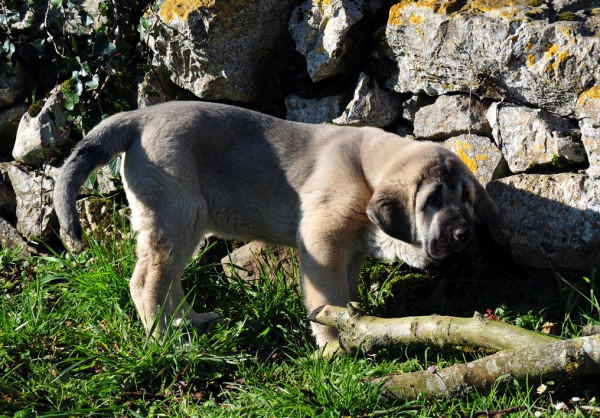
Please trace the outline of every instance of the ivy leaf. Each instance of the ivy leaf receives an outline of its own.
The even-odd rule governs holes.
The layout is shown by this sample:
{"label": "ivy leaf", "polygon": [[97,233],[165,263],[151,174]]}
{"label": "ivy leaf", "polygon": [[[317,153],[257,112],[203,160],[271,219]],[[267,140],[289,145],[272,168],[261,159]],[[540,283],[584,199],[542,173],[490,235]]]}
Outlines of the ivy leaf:
{"label": "ivy leaf", "polygon": [[85,83],[85,84],[89,91],[90,90],[94,90],[98,88],[99,84],[99,78],[98,74],[94,74],[92,77],[92,80],[89,81]]}
{"label": "ivy leaf", "polygon": [[62,0],[51,0],[50,2],[54,7],[58,7],[57,8],[62,6]]}
{"label": "ivy leaf", "polygon": [[93,173],[86,181],[83,185],[82,187],[83,187],[89,190],[93,190],[96,191],[98,187],[97,173]]}
{"label": "ivy leaf", "polygon": [[105,55],[109,56],[113,55],[116,51],[115,45],[111,42],[109,42],[108,37],[102,32],[96,33],[96,42],[94,42],[92,50],[92,54],[95,56],[100,56]]}
{"label": "ivy leaf", "polygon": [[120,173],[121,160],[121,156],[117,156],[119,157],[114,158],[108,165],[112,175],[115,177],[118,177]]}
{"label": "ivy leaf", "polygon": [[64,105],[67,110],[73,110],[75,106],[80,100],[79,96],[76,92],[72,91],[63,91],[64,99]]}
{"label": "ivy leaf", "polygon": [[45,39],[38,39],[31,43],[25,43],[21,45],[20,52],[23,57],[28,58],[34,58],[38,59],[44,57],[45,53],[44,48]]}
{"label": "ivy leaf", "polygon": [[93,16],[89,15],[91,14],[86,14],[84,22],[84,26],[89,26],[93,25],[95,21],[94,20]]}
{"label": "ivy leaf", "polygon": [[85,77],[86,76],[92,71],[90,66],[89,63],[85,62],[82,62],[81,65],[81,75]]}

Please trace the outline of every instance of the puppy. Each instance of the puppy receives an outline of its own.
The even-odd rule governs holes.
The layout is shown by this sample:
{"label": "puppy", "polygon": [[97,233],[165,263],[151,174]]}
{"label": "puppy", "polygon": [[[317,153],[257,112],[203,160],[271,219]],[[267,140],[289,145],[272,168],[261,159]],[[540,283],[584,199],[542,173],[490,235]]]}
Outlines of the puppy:
{"label": "puppy", "polygon": [[[164,332],[170,323],[177,325],[184,322],[201,328],[220,317],[214,313],[197,314],[186,302],[180,279],[199,239],[208,234],[239,240],[260,240],[266,243],[296,247],[299,251],[301,282],[307,312],[326,304],[344,306],[356,297],[361,263],[368,253],[387,260],[401,260],[419,269],[448,255],[475,246],[474,215],[491,227],[500,227],[501,216],[495,203],[459,158],[447,149],[434,143],[412,141],[376,128],[358,128],[290,122],[236,107],[202,102],[171,102],[113,116],[97,126],[79,143],[61,170],[55,186],[54,205],[62,228],[79,244],[82,232],[75,205],[77,191],[94,170],[106,164],[117,154],[124,154],[122,177],[131,210],[132,228],[138,232],[136,252],[138,259],[130,284],[131,294],[144,326],[150,331],[156,319],[159,332]],[[313,332],[319,347],[337,340],[337,330],[312,323]]]}

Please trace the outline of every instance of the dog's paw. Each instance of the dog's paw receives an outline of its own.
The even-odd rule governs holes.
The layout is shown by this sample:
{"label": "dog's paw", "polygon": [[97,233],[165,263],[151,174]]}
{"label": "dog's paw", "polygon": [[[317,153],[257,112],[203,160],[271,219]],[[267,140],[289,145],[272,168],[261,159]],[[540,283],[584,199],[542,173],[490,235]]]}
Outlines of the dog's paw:
{"label": "dog's paw", "polygon": [[217,325],[221,325],[225,322],[223,318],[219,315],[213,312],[202,314],[198,314],[191,323],[198,333],[208,333],[212,331]]}
{"label": "dog's paw", "polygon": [[339,341],[335,341],[326,344],[314,352],[312,357],[316,359],[322,358],[323,359],[331,359],[338,356],[343,355],[347,352],[340,346]]}

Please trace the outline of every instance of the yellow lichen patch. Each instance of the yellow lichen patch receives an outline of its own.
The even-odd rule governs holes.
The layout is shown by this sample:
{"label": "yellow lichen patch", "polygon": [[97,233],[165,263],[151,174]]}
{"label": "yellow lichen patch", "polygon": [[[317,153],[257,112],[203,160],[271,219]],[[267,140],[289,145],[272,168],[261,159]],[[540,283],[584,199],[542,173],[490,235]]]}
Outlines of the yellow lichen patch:
{"label": "yellow lichen patch", "polygon": [[555,44],[550,44],[548,50],[546,53],[546,58],[549,58],[557,54],[559,47],[559,46]]}
{"label": "yellow lichen patch", "polygon": [[424,8],[432,10],[440,14],[446,14],[448,8],[454,4],[458,0],[448,0],[443,2],[439,0],[419,0],[415,1],[403,1],[392,6],[390,9],[388,20],[388,24],[393,25],[400,25],[402,22],[402,9],[403,9],[409,6],[413,6],[419,8]]}
{"label": "yellow lichen patch", "polygon": [[556,58],[553,63],[549,64],[547,68],[546,67],[547,72],[552,70],[557,71],[562,63],[568,58],[568,52],[564,51],[561,51],[556,57]]}
{"label": "yellow lichen patch", "polygon": [[579,96],[578,103],[582,103],[587,99],[600,99],[600,85],[595,85],[595,86],[588,90],[584,92]]}
{"label": "yellow lichen patch", "polygon": [[488,157],[487,155],[483,154],[476,154],[475,156],[475,160],[478,161],[487,161]]}
{"label": "yellow lichen patch", "polygon": [[511,20],[518,16],[520,11],[518,8],[506,8],[506,9],[499,12],[500,16],[505,19],[510,20]]}
{"label": "yellow lichen patch", "polygon": [[411,24],[420,25],[422,24],[422,17],[418,15],[414,14],[409,18],[409,21]]}
{"label": "yellow lichen patch", "polygon": [[169,22],[178,17],[183,20],[186,20],[189,14],[201,7],[211,7],[215,5],[215,0],[167,0],[160,6],[159,13],[164,22]]}
{"label": "yellow lichen patch", "polygon": [[533,67],[535,63],[535,59],[536,59],[534,54],[529,54],[527,57],[527,63],[528,67]]}
{"label": "yellow lichen patch", "polygon": [[469,157],[465,151],[465,149],[473,149],[472,145],[467,142],[462,142],[458,140],[455,142],[456,152],[459,157],[472,172],[475,172],[477,169],[477,165],[476,161]]}
{"label": "yellow lichen patch", "polygon": [[324,52],[325,51],[323,46],[320,46],[316,47],[314,51],[315,51],[315,53],[319,54],[323,54]]}
{"label": "yellow lichen patch", "polygon": [[390,8],[390,10],[388,20],[388,25],[394,25],[398,26],[402,24],[402,14],[401,10],[405,7],[406,7],[406,3],[402,2],[395,5]]}
{"label": "yellow lichen patch", "polygon": [[313,4],[317,4],[316,5],[321,11],[325,8],[330,5],[331,1],[332,0],[313,0]]}
{"label": "yellow lichen patch", "polygon": [[488,12],[502,8],[507,7],[513,7],[518,4],[518,0],[474,0],[470,6],[483,12]]}
{"label": "yellow lichen patch", "polygon": [[556,63],[557,66],[564,62],[568,57],[568,52],[564,51],[563,51],[558,54],[558,55]]}
{"label": "yellow lichen patch", "polygon": [[525,50],[528,51],[530,51],[533,47],[533,46],[532,42],[528,42],[525,46]]}
{"label": "yellow lichen patch", "polygon": [[561,26],[560,25],[559,30],[562,34],[564,36],[568,38],[570,38],[572,35],[573,34],[571,28],[570,28],[566,26]]}

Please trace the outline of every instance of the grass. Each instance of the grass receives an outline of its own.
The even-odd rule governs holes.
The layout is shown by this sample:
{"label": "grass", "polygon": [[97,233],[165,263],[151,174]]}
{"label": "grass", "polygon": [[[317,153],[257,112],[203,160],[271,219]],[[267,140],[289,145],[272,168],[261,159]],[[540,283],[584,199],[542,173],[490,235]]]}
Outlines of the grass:
{"label": "grass", "polygon": [[[134,239],[127,232],[120,239],[90,240],[90,248],[76,256],[63,252],[21,260],[14,251],[0,249],[0,416],[32,417],[113,416],[142,417],[246,417],[507,416],[585,416],[576,406],[595,406],[600,394],[600,384],[594,380],[497,385],[490,394],[472,394],[460,399],[434,399],[423,397],[407,404],[384,397],[371,379],[391,373],[423,370],[432,364],[439,368],[476,358],[482,353],[459,350],[390,350],[326,360],[319,357],[309,332],[298,288],[297,268],[291,275],[281,268],[265,269],[262,280],[250,281],[224,278],[220,266],[204,264],[202,255],[190,261],[183,282],[197,311],[215,310],[229,320],[209,335],[199,335],[182,328],[161,344],[145,334],[128,294],[128,281],[134,266]],[[578,337],[584,324],[600,322],[600,307],[595,269],[584,276],[565,272],[525,272],[522,267],[512,265],[504,255],[485,258],[494,251],[483,249],[484,259],[478,263],[461,255],[427,273],[368,260],[361,276],[361,301],[368,312],[385,316],[444,314],[471,316],[474,310],[492,310],[506,320],[531,329],[540,329],[546,321],[558,323],[562,337]],[[553,405],[564,400],[569,410],[556,411]],[[539,396],[536,390],[543,383],[549,388]],[[574,395],[582,399],[578,404],[568,403]]]}

